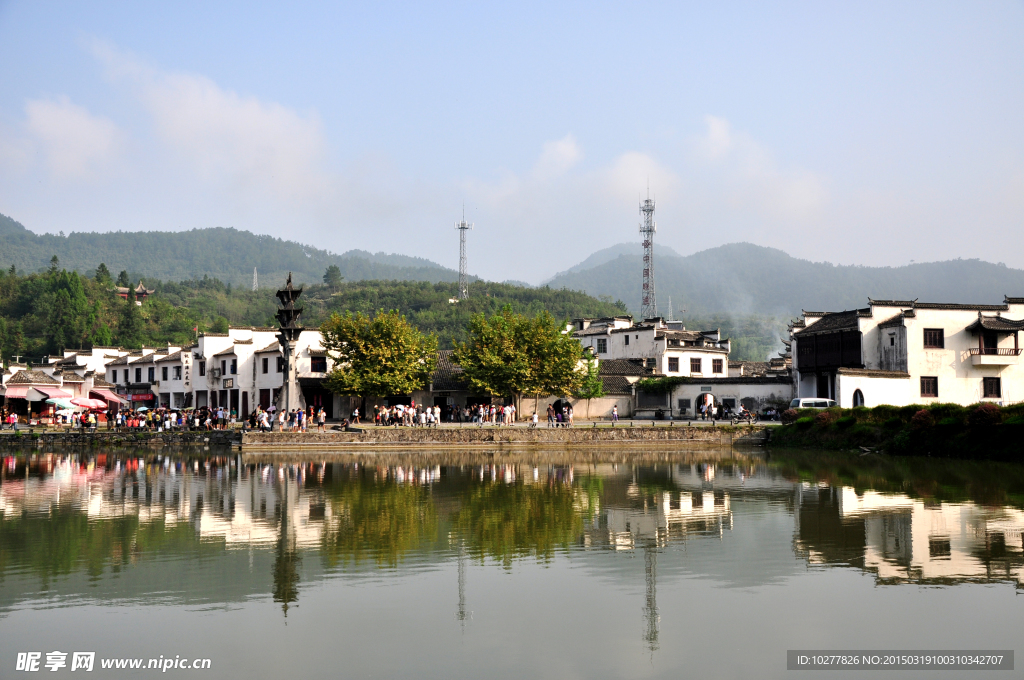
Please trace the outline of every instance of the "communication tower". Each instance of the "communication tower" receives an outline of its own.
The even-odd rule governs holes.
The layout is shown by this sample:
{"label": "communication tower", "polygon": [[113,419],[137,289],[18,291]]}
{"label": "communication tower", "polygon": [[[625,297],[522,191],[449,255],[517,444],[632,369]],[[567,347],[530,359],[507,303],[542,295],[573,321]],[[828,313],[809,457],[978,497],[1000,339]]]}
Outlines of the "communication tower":
{"label": "communication tower", "polygon": [[253,279],[252,288],[253,292],[258,291],[258,284],[257,269],[258,268],[254,267]]}
{"label": "communication tower", "polygon": [[467,267],[466,244],[466,231],[473,229],[474,225],[465,221],[465,214],[463,208],[463,217],[461,222],[455,223],[455,229],[459,231],[460,243],[459,282],[458,299],[468,299],[468,278]]}
{"label": "communication tower", "polygon": [[640,225],[639,230],[643,238],[643,274],[641,319],[653,318],[658,316],[658,311],[655,290],[654,262],[653,253],[653,241],[656,230],[656,224],[654,220],[655,203],[649,196],[648,189],[648,198],[640,204],[640,212],[643,217],[643,221]]}

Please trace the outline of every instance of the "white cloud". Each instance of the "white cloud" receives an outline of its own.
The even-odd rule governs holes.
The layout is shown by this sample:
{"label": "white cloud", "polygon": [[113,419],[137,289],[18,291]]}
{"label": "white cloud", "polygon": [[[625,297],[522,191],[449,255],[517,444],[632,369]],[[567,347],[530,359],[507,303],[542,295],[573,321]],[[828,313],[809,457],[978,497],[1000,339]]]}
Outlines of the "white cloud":
{"label": "white cloud", "polygon": [[206,181],[213,181],[252,197],[273,196],[288,200],[324,197],[331,182],[324,165],[325,142],[321,122],[315,114],[301,115],[286,106],[229,91],[202,75],[157,71],[101,42],[92,46],[93,53],[106,67],[108,75],[116,82],[128,82],[151,117],[157,134],[175,156]]}
{"label": "white cloud", "polygon": [[29,100],[25,107],[27,129],[32,137],[41,147],[48,167],[53,176],[60,178],[87,179],[94,176],[97,171],[107,168],[119,150],[119,132],[116,125],[109,119],[92,115],[84,108],[70,102],[67,97],[60,97],[55,100]]}
{"label": "white cloud", "polygon": [[537,180],[550,180],[562,176],[575,165],[582,158],[582,151],[571,133],[559,140],[544,142],[541,155],[533,169],[532,174]]}
{"label": "white cloud", "polygon": [[826,182],[816,174],[802,169],[783,169],[778,166],[769,150],[746,134],[735,132],[728,120],[709,115],[705,117],[706,133],[692,140],[690,158],[695,176],[692,181],[700,187],[706,201],[716,204],[716,211],[731,210],[755,215],[763,219],[804,221],[820,217],[829,199]]}

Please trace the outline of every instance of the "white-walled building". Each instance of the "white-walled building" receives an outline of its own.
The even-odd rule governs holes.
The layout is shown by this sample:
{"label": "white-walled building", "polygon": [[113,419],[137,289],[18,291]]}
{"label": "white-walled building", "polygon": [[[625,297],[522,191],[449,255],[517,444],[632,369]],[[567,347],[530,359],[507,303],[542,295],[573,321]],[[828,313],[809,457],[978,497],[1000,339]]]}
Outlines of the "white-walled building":
{"label": "white-walled building", "polygon": [[721,339],[720,331],[687,331],[681,322],[666,321],[661,318],[648,319],[634,325],[631,317],[622,316],[597,319],[574,319],[575,335],[585,347],[590,347],[599,360],[618,359],[643,360],[645,367],[654,369],[658,374],[701,377],[726,376],[728,369],[728,357],[731,347],[730,341]]}
{"label": "white-walled building", "polygon": [[882,300],[869,300],[868,308],[834,313],[807,313],[791,328],[794,355],[796,396],[835,399],[841,407],[947,402],[965,405],[986,401],[1005,404],[1024,400],[1024,370],[1020,363],[1020,331],[1024,329],[1024,298],[1006,298],[1002,305],[974,305]]}

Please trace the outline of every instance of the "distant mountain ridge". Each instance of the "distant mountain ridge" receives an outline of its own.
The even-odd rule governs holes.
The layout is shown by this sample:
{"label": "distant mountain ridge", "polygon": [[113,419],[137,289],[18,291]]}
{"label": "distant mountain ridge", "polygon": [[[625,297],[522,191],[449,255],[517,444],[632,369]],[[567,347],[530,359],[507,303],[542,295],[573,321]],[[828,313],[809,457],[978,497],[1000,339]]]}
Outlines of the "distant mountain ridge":
{"label": "distant mountain ridge", "polygon": [[[578,264],[554,275],[545,281],[541,285],[547,284],[561,276],[593,268],[611,261],[623,255],[633,255],[642,257],[643,249],[641,243],[621,243],[597,251]],[[678,253],[666,246],[657,245],[656,252],[658,256],[664,255],[680,257]]]}
{"label": "distant mountain ridge", "polygon": [[[840,266],[794,258],[781,250],[738,242],[682,257],[665,253],[666,248],[656,249],[656,292],[660,313],[666,313],[670,296],[675,316],[723,313],[734,315],[760,314],[797,316],[801,310],[831,311],[866,307],[869,298],[981,304],[1001,304],[1004,296],[1024,296],[1024,271],[975,259],[924,263],[895,267]],[[581,290],[593,295],[622,299],[635,314],[639,311],[642,273],[642,256],[622,254],[612,260],[580,269],[589,259],[548,281],[551,287]]]}
{"label": "distant mountain ridge", "polygon": [[47,268],[53,254],[59,258],[61,267],[89,274],[102,262],[115,274],[124,269],[135,276],[174,281],[201,278],[206,275],[237,286],[251,285],[254,266],[262,286],[281,284],[290,270],[296,283],[320,283],[327,266],[338,265],[346,281],[389,280],[438,282],[458,280],[458,272],[423,258],[355,250],[339,255],[299,243],[230,228],[208,228],[177,232],[75,232],[66,236],[33,233],[12,218],[0,214],[0,267],[15,266],[19,271],[30,272]]}

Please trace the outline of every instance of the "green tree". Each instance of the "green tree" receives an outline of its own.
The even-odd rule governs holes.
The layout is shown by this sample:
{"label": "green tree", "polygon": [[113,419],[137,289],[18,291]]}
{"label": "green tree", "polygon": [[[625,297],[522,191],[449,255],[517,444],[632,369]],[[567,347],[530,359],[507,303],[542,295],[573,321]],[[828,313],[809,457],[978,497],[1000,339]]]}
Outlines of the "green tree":
{"label": "green tree", "polygon": [[587,358],[587,366],[585,375],[581,382],[579,387],[576,392],[576,398],[587,400],[587,413],[586,417],[589,418],[589,413],[590,401],[595,398],[600,398],[606,395],[603,388],[603,383],[600,377],[596,358],[592,356]]}
{"label": "green tree", "polygon": [[131,286],[127,271],[123,269],[118,276],[116,283],[117,286],[122,287],[130,288]]}
{"label": "green tree", "polygon": [[75,323],[70,296],[66,289],[60,289],[54,296],[50,311],[50,316],[47,330],[49,350],[51,354],[61,354],[64,349],[74,344],[72,333]]}
{"label": "green tree", "polygon": [[113,337],[110,327],[105,323],[101,323],[92,336],[91,339],[92,344],[97,346],[108,347],[113,344]]}
{"label": "green tree", "polygon": [[332,264],[327,268],[323,278],[324,283],[333,289],[338,287],[341,283],[343,278],[339,266]]}
{"label": "green tree", "polygon": [[579,365],[583,357],[583,349],[580,343],[545,311],[531,318],[513,312],[507,304],[500,312],[488,318],[481,313],[471,317],[468,341],[457,346],[454,359],[461,365],[472,388],[477,391],[497,396],[513,397],[518,404],[524,394],[551,394],[568,395],[576,392],[584,377]]}
{"label": "green tree", "polygon": [[385,312],[381,309],[373,318],[365,316],[361,313],[340,315],[335,314],[320,326],[324,346],[333,360],[333,367],[326,380],[325,385],[334,393],[377,397],[407,394],[425,386],[436,365],[437,338],[432,335],[424,335],[396,311]]}
{"label": "green tree", "polygon": [[210,332],[217,333],[228,333],[229,329],[229,324],[228,319],[222,316],[217,316],[214,320],[211,326]]}
{"label": "green tree", "polygon": [[143,339],[144,323],[133,291],[129,291],[128,297],[122,308],[118,321],[116,339],[118,344],[127,348],[141,348]]}
{"label": "green tree", "polygon": [[59,258],[55,253],[51,258],[49,271],[51,274],[55,274],[59,267]]}
{"label": "green tree", "polygon": [[105,263],[101,263],[97,268],[94,278],[98,283],[107,285],[111,282],[112,276]]}

